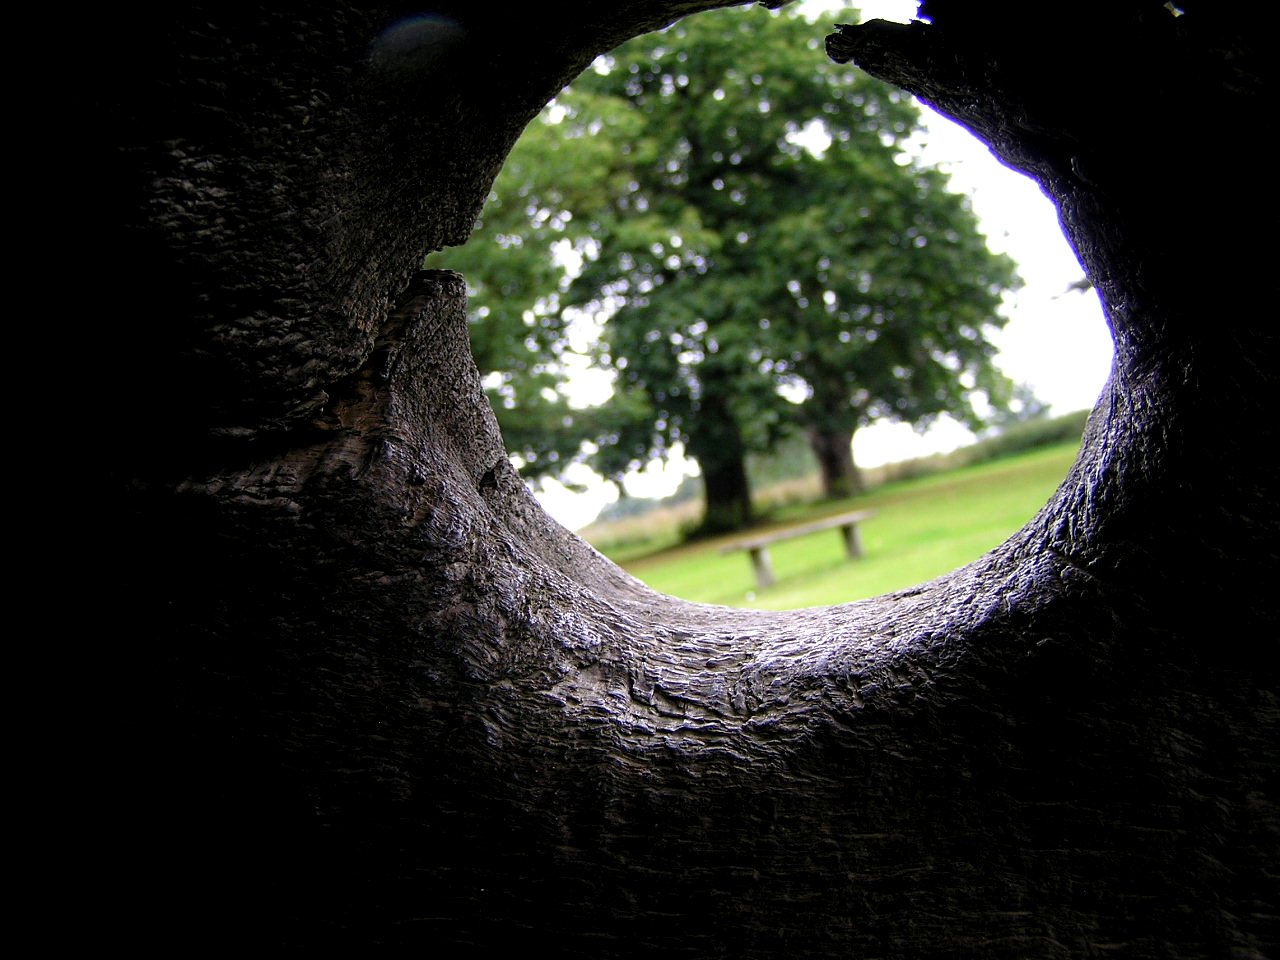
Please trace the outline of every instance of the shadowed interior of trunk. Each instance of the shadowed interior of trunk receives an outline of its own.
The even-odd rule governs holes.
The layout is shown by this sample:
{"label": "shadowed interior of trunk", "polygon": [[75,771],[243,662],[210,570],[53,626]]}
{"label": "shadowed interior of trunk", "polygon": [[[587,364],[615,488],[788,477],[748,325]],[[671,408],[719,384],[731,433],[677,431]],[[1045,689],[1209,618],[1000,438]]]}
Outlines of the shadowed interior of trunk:
{"label": "shadowed interior of trunk", "polygon": [[139,940],[238,941],[250,931],[277,945],[410,945],[455,955],[534,935],[563,955],[870,956],[1262,956],[1275,932],[1275,669],[1264,655],[1276,637],[1275,417],[1276,355],[1264,181],[1241,175],[1239,151],[1206,130],[1249,131],[1268,123],[1269,53],[1237,5],[1079,4],[1068,17],[1037,8],[928,3],[933,22],[840,28],[828,52],[912,91],[963,123],[1048,191],[1109,315],[1118,356],[1073,468],[1044,510],[1003,546],[955,573],[902,593],[836,607],[773,614],[702,606],[653,593],[546,517],[510,466],[467,345],[464,280],[417,269],[426,251],[463,241],[509,146],[545,102],[600,51],[716,2],[537,3],[503,13],[443,2],[431,14],[326,0],[300,10],[185,7],[156,19],[125,13],[98,37],[88,63],[103,67],[91,156],[112,179],[88,217],[100,257],[87,269],[106,301],[130,305],[127,327],[86,330],[114,416],[100,438],[105,536],[130,548],[90,586],[97,608],[131,640],[103,658],[94,844],[100,921]]}

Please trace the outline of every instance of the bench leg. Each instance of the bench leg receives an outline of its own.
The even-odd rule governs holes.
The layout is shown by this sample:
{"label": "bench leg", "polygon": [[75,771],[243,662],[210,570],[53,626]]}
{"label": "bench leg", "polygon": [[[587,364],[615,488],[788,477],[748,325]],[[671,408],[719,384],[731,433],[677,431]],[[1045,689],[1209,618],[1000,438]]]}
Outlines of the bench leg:
{"label": "bench leg", "polygon": [[771,586],[774,582],[774,578],[769,555],[766,547],[752,547],[749,551],[758,586],[762,589]]}
{"label": "bench leg", "polygon": [[863,555],[863,549],[857,525],[856,523],[843,526],[840,528],[843,536],[847,555],[852,559],[857,559]]}

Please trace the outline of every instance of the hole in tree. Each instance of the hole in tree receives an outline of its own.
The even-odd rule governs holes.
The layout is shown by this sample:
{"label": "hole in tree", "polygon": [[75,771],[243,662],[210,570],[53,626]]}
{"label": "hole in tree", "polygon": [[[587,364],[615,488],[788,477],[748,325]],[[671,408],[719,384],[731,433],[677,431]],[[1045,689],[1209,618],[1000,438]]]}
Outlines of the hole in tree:
{"label": "hole in tree", "polygon": [[[434,257],[429,265],[457,268],[469,279],[473,349],[515,463],[561,522],[580,528],[607,499],[605,476],[626,493],[584,534],[652,587],[676,596],[729,605],[782,608],[827,604],[879,594],[940,575],[996,546],[1031,517],[1062,479],[1111,358],[1101,313],[1057,224],[1054,208],[1029,179],[1002,168],[970,134],[854,68],[829,62],[821,45],[832,24],[885,14],[873,7],[860,16],[812,3],[779,12],[737,8],[698,15],[602,56],[532,123],[506,163],[467,247]],[[672,553],[653,553],[691,532],[724,535]],[[853,525],[832,522],[851,513],[867,515]]]}

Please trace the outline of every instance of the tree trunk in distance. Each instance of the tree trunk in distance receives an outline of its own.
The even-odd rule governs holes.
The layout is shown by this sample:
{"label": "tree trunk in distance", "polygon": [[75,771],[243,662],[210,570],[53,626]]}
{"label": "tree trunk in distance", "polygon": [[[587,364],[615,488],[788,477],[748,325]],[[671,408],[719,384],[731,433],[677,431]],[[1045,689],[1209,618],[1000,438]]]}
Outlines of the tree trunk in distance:
{"label": "tree trunk in distance", "polygon": [[699,464],[704,482],[705,514],[696,532],[700,534],[716,534],[745,528],[752,520],[752,509],[749,478],[746,467],[746,451],[739,428],[728,405],[715,396],[703,397],[700,411],[688,444],[690,453]]}
{"label": "tree trunk in distance", "polygon": [[865,486],[862,476],[853,459],[852,450],[853,430],[812,425],[806,432],[820,467],[824,494],[829,499],[846,498],[865,492]]}

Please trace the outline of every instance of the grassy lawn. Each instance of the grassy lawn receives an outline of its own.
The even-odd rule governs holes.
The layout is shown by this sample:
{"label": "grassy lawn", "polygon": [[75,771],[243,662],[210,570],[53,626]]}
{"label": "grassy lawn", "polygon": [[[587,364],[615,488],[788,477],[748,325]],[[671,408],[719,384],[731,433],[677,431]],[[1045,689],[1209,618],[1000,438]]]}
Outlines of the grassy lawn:
{"label": "grassy lawn", "polygon": [[743,607],[783,609],[838,603],[872,596],[921,583],[971,561],[1001,543],[1027,521],[1046,502],[1073,462],[1078,444],[1066,443],[947,473],[887,485],[861,497],[813,506],[793,506],[780,511],[752,532],[784,528],[829,515],[857,509],[873,509],[878,515],[859,525],[866,556],[852,563],[845,557],[839,530],[830,529],[779,543],[769,548],[777,583],[764,591],[757,589],[747,553],[720,554],[720,548],[746,534],[701,541],[621,561],[629,572],[661,592],[697,601]]}

